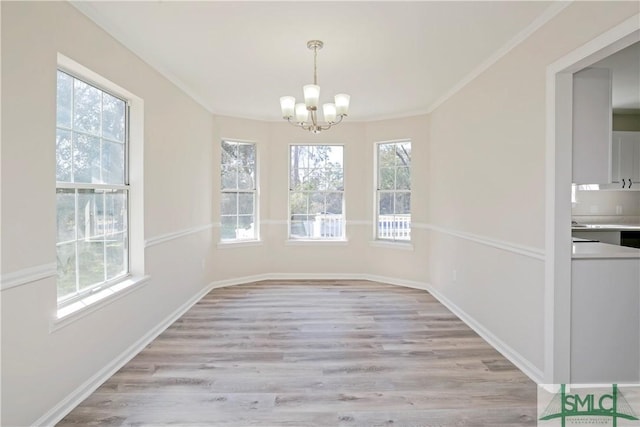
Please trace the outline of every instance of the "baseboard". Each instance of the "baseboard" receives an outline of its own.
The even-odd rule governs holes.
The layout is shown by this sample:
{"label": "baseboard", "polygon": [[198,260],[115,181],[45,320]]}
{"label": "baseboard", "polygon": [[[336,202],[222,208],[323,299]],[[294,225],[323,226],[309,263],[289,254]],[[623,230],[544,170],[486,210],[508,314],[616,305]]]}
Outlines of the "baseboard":
{"label": "baseboard", "polygon": [[141,351],[166,329],[213,289],[267,280],[367,280],[424,290],[431,294],[499,352],[516,366],[537,384],[543,383],[543,373],[526,359],[485,328],[473,318],[444,296],[434,289],[428,284],[423,282],[366,274],[312,274],[290,273],[271,273],[239,277],[211,282],[173,312],[155,327],[71,393],[36,421],[32,425],[43,426],[54,426],[101,385]]}
{"label": "baseboard", "polygon": [[537,384],[544,384],[544,373],[518,352],[512,348],[478,322],[471,316],[442,294],[429,285],[425,285],[423,289],[427,291],[459,318],[486,341],[495,349],[518,368],[533,381]]}
{"label": "baseboard", "polygon": [[159,324],[138,340],[106,366],[99,371],[71,393],[36,421],[32,424],[38,426],[53,426],[61,420],[78,405],[121,368],[139,353],[158,336],[215,287],[221,287],[239,283],[231,283],[227,284],[221,282],[219,283],[212,283],[202,289],[195,295],[168,316]]}

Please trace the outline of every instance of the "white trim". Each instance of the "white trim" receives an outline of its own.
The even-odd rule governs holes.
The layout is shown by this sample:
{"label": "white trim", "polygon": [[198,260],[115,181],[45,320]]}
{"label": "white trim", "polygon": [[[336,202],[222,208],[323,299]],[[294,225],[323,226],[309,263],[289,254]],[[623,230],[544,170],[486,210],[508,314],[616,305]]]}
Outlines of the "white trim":
{"label": "white trim", "polygon": [[367,275],[367,280],[377,281],[379,282],[419,289],[429,292],[435,298],[473,330],[489,344],[537,384],[541,384],[544,377],[543,372],[518,352],[512,348],[446,297],[427,283],[379,276]]}
{"label": "white trim", "polygon": [[154,237],[145,240],[145,248],[146,248],[182,237],[211,229],[218,224],[210,223],[208,224],[194,227],[182,230],[175,232],[169,233]]}
{"label": "white trim", "polygon": [[184,93],[206,110],[213,114],[221,115],[216,113],[206,98],[196,91],[193,90],[165,67],[160,65],[158,61],[153,60],[144,52],[139,49],[132,47],[124,33],[115,23],[100,22],[97,18],[101,15],[90,2],[80,1],[72,1],[68,2],[100,28],[104,29],[109,35],[124,45],[130,51],[180,89]]}
{"label": "white trim", "polygon": [[546,70],[545,201],[545,235],[546,247],[545,268],[544,333],[545,383],[567,383],[570,377],[570,346],[571,326],[570,322],[571,254],[570,245],[566,245],[571,233],[569,223],[571,216],[570,189],[572,170],[571,142],[572,128],[572,104],[571,97],[573,73],[592,64],[633,43],[640,40],[640,14],[636,14],[569,53],[548,66]]}
{"label": "white trim", "polygon": [[155,327],[139,339],[107,365],[91,377],[68,395],[41,417],[32,425],[45,426],[54,425],[58,422],[92,393],[101,385],[141,351],[167,328],[178,319],[205,295],[214,288],[225,286],[224,281],[219,283],[212,283],[205,287],[163,320]]}
{"label": "white trim", "polygon": [[[525,40],[541,27],[552,19],[569,5],[572,1],[556,1],[524,29],[484,61],[446,93],[435,101],[426,109],[420,109],[403,113],[370,117],[359,122],[370,122],[411,117],[425,114],[429,114],[441,105]],[[200,94],[193,90],[179,78],[166,68],[138,49],[130,47],[127,38],[122,30],[112,23],[99,22],[99,13],[89,2],[77,1],[72,1],[71,4],[99,27],[102,28],[118,41],[128,46],[128,49],[157,71],[169,81],[175,85],[192,99],[212,114],[218,116],[227,117],[228,113],[218,111]],[[233,118],[257,120],[275,123],[279,121],[266,117],[262,118],[237,116]]]}
{"label": "white trim", "polygon": [[51,323],[50,328],[50,332],[54,332],[65,327],[74,322],[112,303],[147,284],[150,280],[150,275],[139,277],[129,277],[124,280],[97,292],[66,306],[57,309],[57,316]]}
{"label": "white trim", "polygon": [[485,60],[461,80],[447,92],[428,107],[426,113],[430,114],[449,99],[501,59],[528,38],[541,27],[550,21],[573,2],[571,1],[555,1],[537,18],[504,45]]}
{"label": "white trim", "polygon": [[537,383],[541,383],[542,373],[525,358],[490,332],[441,294],[433,290],[431,286],[422,282],[365,274],[307,274],[285,273],[271,273],[214,281],[204,287],[151,330],[99,371],[78,387],[32,424],[46,426],[56,424],[128,362],[213,289],[268,280],[366,280],[419,289],[430,293],[500,353],[533,380]]}
{"label": "white trim", "polygon": [[57,272],[57,263],[50,263],[37,266],[30,267],[13,272],[12,273],[2,274],[0,289],[2,291],[37,281],[56,276]]}
{"label": "white trim", "polygon": [[449,229],[431,224],[421,224],[421,228],[425,228],[431,230],[439,232],[470,241],[499,249],[509,252],[521,255],[543,261],[546,259],[545,251],[539,249],[490,238],[461,231]]}

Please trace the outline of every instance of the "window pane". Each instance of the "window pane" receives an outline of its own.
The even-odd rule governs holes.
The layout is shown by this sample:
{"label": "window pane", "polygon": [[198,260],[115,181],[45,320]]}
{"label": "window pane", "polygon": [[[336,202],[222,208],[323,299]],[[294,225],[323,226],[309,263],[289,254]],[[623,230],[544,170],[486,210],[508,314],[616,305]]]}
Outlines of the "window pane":
{"label": "window pane", "polygon": [[71,115],[72,105],[73,83],[73,78],[65,73],[58,71],[57,74],[57,126],[68,128],[71,128]]}
{"label": "window pane", "polygon": [[72,182],[72,152],[71,133],[72,132],[58,129],[56,137],[56,180],[59,182]]}
{"label": "window pane", "polygon": [[80,290],[105,281],[105,274],[104,251],[105,245],[102,240],[98,241],[84,240],[78,242],[78,274]]}
{"label": "window pane", "polygon": [[410,143],[406,143],[402,144],[396,144],[396,164],[400,166],[410,166],[411,160],[411,147]]}
{"label": "window pane", "polygon": [[289,199],[291,216],[290,231],[290,238],[337,238],[343,236],[343,198],[344,182],[343,159],[343,146],[323,145],[295,145],[290,147],[290,188]]}
{"label": "window pane", "polygon": [[78,239],[89,239],[104,234],[104,219],[103,192],[95,192],[95,190],[78,190],[77,198],[78,204],[78,212],[77,225]]}
{"label": "window pane", "polygon": [[106,93],[103,93],[102,130],[102,136],[106,138],[124,143],[125,139],[125,102]]}
{"label": "window pane", "polygon": [[379,193],[379,205],[378,209],[379,215],[392,215],[394,212],[394,193]]}
{"label": "window pane", "polygon": [[326,189],[331,190],[343,190],[344,185],[343,167],[337,168],[328,168],[325,172],[327,180]]}
{"label": "window pane", "polygon": [[395,187],[395,178],[396,168],[380,168],[378,175],[378,188],[382,190],[393,190]]}
{"label": "window pane", "polygon": [[332,214],[336,214],[341,215],[343,208],[343,193],[326,193],[326,203],[325,212]]}
{"label": "window pane", "polygon": [[[255,223],[255,194],[252,190],[256,190],[256,153],[255,144],[229,141],[221,141],[221,185],[223,190],[227,190],[221,194],[221,219],[222,225],[221,240],[256,239]],[[232,192],[228,190],[236,190]]]}
{"label": "window pane", "polygon": [[238,158],[241,165],[250,166],[250,168],[253,168],[255,164],[255,145],[251,144],[238,144]]}
{"label": "window pane", "polygon": [[293,216],[290,226],[290,236],[298,238],[306,238],[312,236],[313,228],[313,220],[306,216],[297,216]]}
{"label": "window pane", "polygon": [[105,192],[104,226],[104,230],[105,234],[114,234],[121,233],[127,230],[127,192],[123,190],[111,191]]}
{"label": "window pane", "polygon": [[255,238],[254,219],[253,215],[239,215],[238,218],[238,227],[236,230],[236,239],[251,239]]}
{"label": "window pane", "polygon": [[97,183],[101,182],[100,171],[100,139],[95,137],[90,137],[83,134],[74,133],[73,138],[73,165],[74,173],[73,182],[82,183]]}
{"label": "window pane", "polygon": [[221,171],[221,181],[222,189],[231,189],[233,190],[238,188],[238,174],[236,166],[223,165]]}
{"label": "window pane", "polygon": [[238,213],[237,209],[238,197],[238,193],[222,193],[221,202],[221,215],[235,215]]}
{"label": "window pane", "polygon": [[86,132],[100,137],[101,107],[102,91],[79,80],[75,79],[74,82],[74,129]]}
{"label": "window pane", "polygon": [[76,265],[75,242],[57,245],[57,276],[58,298],[61,298],[76,292]]}
{"label": "window pane", "polygon": [[[58,189],[56,194],[57,208],[58,298],[71,297],[108,279],[121,276],[128,271],[128,222],[127,190],[83,189]],[[56,182],[87,184],[108,184],[125,185],[126,169],[126,102],[58,70],[57,78]]]}
{"label": "window pane", "polygon": [[378,167],[390,167],[395,166],[396,163],[395,144],[378,144]]}
{"label": "window pane", "polygon": [[246,166],[241,166],[238,171],[238,189],[245,190],[251,190],[255,188],[254,175],[253,168]]}
{"label": "window pane", "polygon": [[75,190],[71,189],[57,189],[56,195],[57,225],[57,243],[72,241],[75,241],[75,233],[76,229],[75,224]]}
{"label": "window pane", "polygon": [[314,214],[325,213],[326,209],[325,192],[314,192],[309,194],[310,205],[309,206],[309,213]]}
{"label": "window pane", "polygon": [[238,214],[242,215],[253,214],[254,212],[254,197],[253,193],[239,193],[238,198]]}
{"label": "window pane", "polygon": [[411,215],[395,215],[394,218],[394,228],[393,237],[398,240],[410,240],[411,224]]}
{"label": "window pane", "polygon": [[396,171],[396,189],[401,190],[411,190],[411,185],[410,168],[408,167],[398,167]]}
{"label": "window pane", "polygon": [[222,165],[234,165],[237,163],[237,159],[238,155],[237,150],[238,144],[229,142],[223,140],[221,144],[222,150]]}
{"label": "window pane", "polygon": [[400,192],[395,194],[395,212],[393,213],[400,214],[410,214],[410,201],[411,195],[407,192]]}
{"label": "window pane", "polygon": [[292,215],[299,214],[308,214],[309,200],[308,193],[296,192],[290,192],[290,206]]}
{"label": "window pane", "polygon": [[124,184],[125,179],[124,174],[125,165],[124,150],[124,144],[103,140],[102,147],[102,182],[110,184]]}
{"label": "window pane", "polygon": [[221,216],[221,239],[225,240],[229,240],[236,239],[236,234],[237,216]]}
{"label": "window pane", "polygon": [[127,271],[127,256],[126,233],[110,234],[105,240],[107,280],[109,280],[125,274]]}

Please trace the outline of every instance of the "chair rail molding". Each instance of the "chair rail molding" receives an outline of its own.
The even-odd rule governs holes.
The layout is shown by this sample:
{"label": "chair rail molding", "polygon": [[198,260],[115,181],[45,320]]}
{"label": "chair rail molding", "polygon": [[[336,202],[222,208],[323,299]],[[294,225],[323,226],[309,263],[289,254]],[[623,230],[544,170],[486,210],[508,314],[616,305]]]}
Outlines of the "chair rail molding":
{"label": "chair rail molding", "polygon": [[57,267],[56,263],[48,263],[19,270],[6,274],[2,274],[0,290],[3,291],[20,286],[41,280],[55,276],[57,273]]}
{"label": "chair rail molding", "polygon": [[174,232],[164,234],[150,238],[145,240],[145,248],[151,247],[156,245],[189,235],[208,230],[213,228],[219,224],[213,223],[197,226],[181,230]]}

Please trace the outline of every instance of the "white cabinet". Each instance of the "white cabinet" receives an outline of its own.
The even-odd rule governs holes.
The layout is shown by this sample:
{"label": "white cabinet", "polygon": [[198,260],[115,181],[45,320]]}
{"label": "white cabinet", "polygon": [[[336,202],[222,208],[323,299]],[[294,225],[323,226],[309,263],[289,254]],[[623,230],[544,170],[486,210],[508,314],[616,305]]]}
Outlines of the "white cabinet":
{"label": "white cabinet", "polygon": [[611,146],[612,130],[611,73],[609,69],[588,68],[574,74],[573,79],[573,163],[572,182],[578,184],[606,184],[611,182]]}
{"label": "white cabinet", "polygon": [[620,188],[632,188],[635,186],[640,188],[640,132],[614,131],[612,141],[612,181],[620,184]]}
{"label": "white cabinet", "polygon": [[637,383],[640,379],[640,259],[573,259],[572,265],[571,304],[570,310],[571,322],[571,352],[570,383]]}

